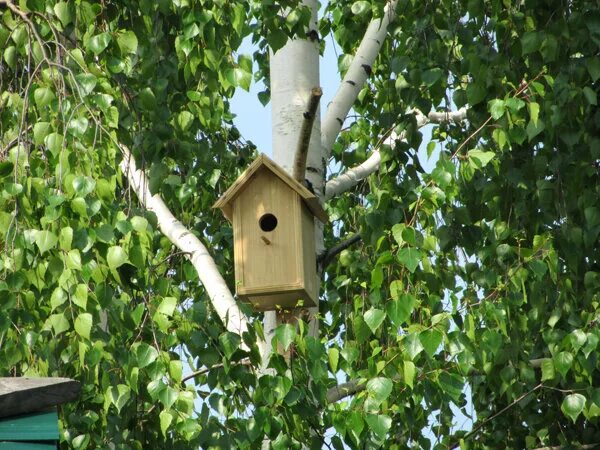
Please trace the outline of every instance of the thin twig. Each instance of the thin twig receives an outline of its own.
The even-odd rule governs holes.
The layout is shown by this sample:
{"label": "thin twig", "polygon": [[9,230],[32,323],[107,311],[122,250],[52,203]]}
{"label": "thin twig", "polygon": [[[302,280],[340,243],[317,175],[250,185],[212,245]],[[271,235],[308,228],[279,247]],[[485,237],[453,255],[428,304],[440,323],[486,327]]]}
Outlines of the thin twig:
{"label": "thin twig", "polygon": [[311,91],[311,96],[308,103],[306,112],[304,112],[304,118],[299,135],[298,144],[295,155],[293,173],[293,178],[302,183],[305,179],[306,163],[313,125],[320,99],[323,93],[321,87],[314,87]]}
{"label": "thin twig", "polygon": [[[524,399],[531,394],[544,387],[541,382],[529,391],[523,394],[505,407],[479,424],[472,430],[462,437],[461,439],[465,440],[470,437],[477,433],[481,428],[516,405]],[[459,443],[455,442],[448,447],[453,448]]]}

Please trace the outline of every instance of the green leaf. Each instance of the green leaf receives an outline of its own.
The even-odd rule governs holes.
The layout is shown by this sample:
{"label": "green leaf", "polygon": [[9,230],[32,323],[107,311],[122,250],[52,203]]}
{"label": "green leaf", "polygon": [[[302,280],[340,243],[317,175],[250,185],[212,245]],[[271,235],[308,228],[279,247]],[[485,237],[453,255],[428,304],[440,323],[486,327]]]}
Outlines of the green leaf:
{"label": "green leaf", "polygon": [[172,423],[173,417],[171,413],[165,410],[164,410],[159,414],[160,428],[162,433],[165,438],[167,435],[167,431],[171,423]]}
{"label": "green leaf", "polygon": [[73,179],[72,184],[73,188],[78,196],[83,197],[87,196],[89,194],[94,190],[95,186],[95,182],[92,178],[83,176],[78,176]]}
{"label": "green leaf", "polygon": [[425,330],[419,334],[419,338],[426,352],[429,356],[433,357],[440,345],[442,341],[443,337],[443,333],[437,329],[433,328],[434,329]]}
{"label": "green leaf", "polygon": [[56,98],[54,92],[49,88],[43,87],[39,87],[34,92],[34,99],[36,104],[38,108],[44,107],[50,104]]}
{"label": "green leaf", "polygon": [[178,392],[173,388],[169,386],[159,392],[158,397],[160,401],[168,411],[178,398]]}
{"label": "green leaf", "polygon": [[0,178],[2,178],[7,177],[7,176],[12,174],[14,169],[14,163],[10,161],[1,161],[0,164]]}
{"label": "green leaf", "polygon": [[72,22],[72,16],[71,11],[67,2],[59,1],[61,2],[56,3],[54,7],[54,11],[56,15],[59,19],[63,26],[65,27]]}
{"label": "green leaf", "polygon": [[422,257],[422,253],[417,249],[410,247],[406,247],[398,250],[397,254],[397,258],[400,263],[404,266],[412,273],[414,273],[420,262]]}
{"label": "green leaf", "polygon": [[412,389],[414,388],[414,380],[416,372],[416,368],[414,363],[411,361],[405,361],[407,360],[403,361],[403,370],[404,380],[407,385]]}
{"label": "green leaf", "polygon": [[442,390],[451,396],[455,403],[459,404],[462,392],[464,388],[464,380],[458,375],[454,373],[446,372],[442,372],[439,377],[439,383]]}
{"label": "green leaf", "polygon": [[408,320],[414,309],[417,300],[412,294],[402,294],[397,300],[393,300],[387,303],[386,310],[388,316],[395,326],[399,327]]}
{"label": "green leaf", "polygon": [[71,134],[77,137],[82,137],[86,131],[88,127],[89,123],[88,119],[84,117],[78,117],[80,118],[75,118],[68,122],[68,129]]}
{"label": "green leaf", "polygon": [[468,155],[469,161],[474,167],[479,169],[485,167],[496,155],[492,152],[488,152],[476,149],[468,151]]}
{"label": "green leaf", "polygon": [[35,242],[38,247],[41,254],[43,254],[48,251],[55,247],[58,241],[58,237],[52,232],[48,230],[37,231],[35,238]]}
{"label": "green leaf", "polygon": [[539,118],[540,105],[538,103],[534,102],[529,102],[528,104],[528,108],[531,120],[535,127],[536,126],[537,126]]}
{"label": "green leaf", "polygon": [[522,54],[525,55],[535,52],[540,49],[541,41],[541,37],[540,33],[533,31],[524,33],[521,39],[522,49]]}
{"label": "green leaf", "polygon": [[75,319],[74,326],[76,332],[81,336],[89,340],[92,325],[93,321],[92,315],[88,313],[82,313]]}
{"label": "green leaf", "polygon": [[59,314],[54,314],[49,317],[49,321],[56,335],[58,335],[70,329],[70,326],[69,322],[63,313]]}
{"label": "green leaf", "polygon": [[4,51],[3,55],[4,59],[9,67],[14,70],[16,67],[17,54],[15,46],[8,46]]}
{"label": "green leaf", "polygon": [[241,343],[241,339],[239,335],[231,332],[223,332],[219,337],[219,341],[223,348],[226,357],[230,359],[233,354],[239,347]]}
{"label": "green leaf", "polygon": [[134,350],[138,367],[141,369],[151,364],[157,359],[158,355],[158,351],[153,347],[145,343],[140,343]]}
{"label": "green leaf", "polygon": [[84,310],[87,308],[88,294],[88,286],[85,284],[78,284],[76,287],[72,297],[73,303],[78,306]]}
{"label": "green leaf", "polygon": [[127,30],[119,33],[117,39],[117,43],[122,53],[125,54],[131,53],[135,54],[137,51],[138,43],[138,39],[133,31]]}
{"label": "green leaf", "polygon": [[393,385],[392,381],[388,378],[382,377],[378,377],[372,379],[367,383],[366,388],[369,395],[376,401],[380,403],[386,400],[390,394],[392,390]]}
{"label": "green leaf", "polygon": [[37,122],[33,127],[33,131],[34,143],[37,145],[42,145],[44,142],[46,137],[50,133],[51,129],[51,124],[48,122]]}
{"label": "green leaf", "polygon": [[93,92],[95,87],[97,83],[97,78],[93,74],[85,73],[81,73],[74,76],[82,96],[86,96]]}
{"label": "green leaf", "polygon": [[103,32],[90,38],[87,45],[87,49],[92,51],[95,55],[99,55],[101,53],[107,48],[110,43],[112,39],[111,34],[107,32]]}
{"label": "green leaf", "polygon": [[555,376],[555,372],[554,365],[552,359],[548,358],[544,358],[542,361],[541,365],[542,375],[542,381],[553,380]]}
{"label": "green leaf", "polygon": [[283,347],[284,351],[287,351],[292,342],[294,342],[296,335],[296,327],[290,324],[282,324],[277,327],[275,331],[275,336],[278,343]]}
{"label": "green leaf", "polygon": [[194,120],[194,116],[188,111],[182,111],[177,117],[177,123],[182,131],[187,131],[190,127],[192,124]]}
{"label": "green leaf", "polygon": [[410,360],[414,360],[417,355],[424,349],[420,341],[418,334],[412,333],[404,336],[403,342],[404,344],[404,348],[408,355]]}
{"label": "green leaf", "polygon": [[589,105],[595,106],[598,105],[596,92],[588,86],[584,86],[586,87],[583,87],[583,93]]}
{"label": "green leaf", "polygon": [[159,312],[163,314],[168,317],[172,316],[174,312],[175,308],[177,304],[177,299],[174,297],[165,297],[161,302],[157,310]]}
{"label": "green leaf", "polygon": [[113,246],[108,249],[107,254],[107,261],[109,268],[113,269],[113,270],[125,264],[128,260],[127,254],[125,252],[122,247],[118,246]]}
{"label": "green leaf", "polygon": [[230,84],[235,87],[240,87],[248,92],[249,90],[252,78],[252,73],[239,68],[234,69],[228,69],[226,72],[226,77]]}
{"label": "green leaf", "polygon": [[371,4],[367,1],[357,1],[352,4],[351,9],[352,13],[355,15],[360,15],[365,13],[371,10]]}
{"label": "green leaf", "polygon": [[499,119],[504,115],[505,111],[505,102],[502,100],[498,99],[494,99],[489,102],[488,107],[493,119],[497,120]]}
{"label": "green leaf", "polygon": [[110,387],[105,395],[116,408],[120,414],[122,408],[126,405],[129,400],[130,396],[130,388],[123,384],[117,384],[119,385]]}
{"label": "green leaf", "polygon": [[172,380],[176,382],[180,382],[182,380],[183,370],[183,366],[182,361],[178,360],[173,360],[169,362],[169,373],[171,377]]}
{"label": "green leaf", "polygon": [[374,334],[376,331],[383,322],[386,316],[385,312],[379,309],[373,308],[364,313],[364,320],[367,325]]}
{"label": "green leaf", "polygon": [[141,90],[139,94],[139,98],[142,106],[145,110],[152,111],[156,109],[156,100],[153,90],[148,87]]}
{"label": "green leaf", "polygon": [[561,405],[561,411],[575,423],[578,417],[584,409],[586,401],[586,397],[578,393],[566,395]]}
{"label": "green leaf", "polygon": [[595,56],[587,59],[586,64],[586,66],[591,77],[594,82],[596,82],[599,78],[600,80],[600,57]]}
{"label": "green leaf", "polygon": [[67,293],[60,287],[56,287],[53,292],[50,298],[51,309],[52,311],[67,301],[68,297]]}
{"label": "green leaf", "polygon": [[564,378],[568,372],[571,368],[573,364],[574,359],[572,353],[563,351],[554,356],[553,360],[555,368]]}
{"label": "green leaf", "polygon": [[57,133],[50,133],[45,137],[44,142],[45,145],[52,154],[56,157],[58,156],[62,149],[63,141],[63,136]]}
{"label": "green leaf", "polygon": [[391,429],[392,421],[390,417],[386,415],[367,414],[365,418],[370,430],[380,439],[385,439],[387,432]]}
{"label": "green leaf", "polygon": [[335,374],[337,372],[339,360],[340,353],[338,349],[333,347],[328,349],[328,359],[331,372]]}
{"label": "green leaf", "polygon": [[528,137],[528,140],[531,141],[539,134],[545,129],[545,125],[543,121],[539,120],[535,124],[532,119],[528,124],[526,128],[526,132]]}

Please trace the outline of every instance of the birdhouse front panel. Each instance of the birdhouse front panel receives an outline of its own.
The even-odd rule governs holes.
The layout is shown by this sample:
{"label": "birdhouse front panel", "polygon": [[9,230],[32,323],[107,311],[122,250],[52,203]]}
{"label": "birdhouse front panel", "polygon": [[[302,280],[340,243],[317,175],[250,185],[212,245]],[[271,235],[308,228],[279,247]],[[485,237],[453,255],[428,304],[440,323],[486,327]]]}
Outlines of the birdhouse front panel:
{"label": "birdhouse front panel", "polygon": [[299,301],[311,304],[305,291],[304,256],[305,248],[311,248],[314,254],[314,227],[308,243],[304,243],[302,201],[298,194],[267,169],[262,169],[253,174],[244,189],[233,202],[234,225],[236,289],[238,296],[249,301],[258,309],[273,309],[277,306],[288,308],[295,307]]}

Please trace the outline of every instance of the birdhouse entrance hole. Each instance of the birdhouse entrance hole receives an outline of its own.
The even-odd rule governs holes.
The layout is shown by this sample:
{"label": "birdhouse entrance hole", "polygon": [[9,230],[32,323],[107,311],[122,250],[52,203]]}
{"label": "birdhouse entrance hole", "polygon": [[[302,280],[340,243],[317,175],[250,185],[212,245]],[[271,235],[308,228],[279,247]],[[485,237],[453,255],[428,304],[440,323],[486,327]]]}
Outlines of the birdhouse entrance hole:
{"label": "birdhouse entrance hole", "polygon": [[259,220],[259,225],[262,231],[269,232],[273,231],[277,226],[278,222],[276,216],[270,213],[266,213],[261,216]]}

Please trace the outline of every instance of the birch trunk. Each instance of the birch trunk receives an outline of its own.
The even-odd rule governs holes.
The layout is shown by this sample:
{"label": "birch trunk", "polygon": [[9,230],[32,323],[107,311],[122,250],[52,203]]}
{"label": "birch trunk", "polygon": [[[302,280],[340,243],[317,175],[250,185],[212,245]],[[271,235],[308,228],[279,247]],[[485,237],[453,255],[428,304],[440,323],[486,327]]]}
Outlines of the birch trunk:
{"label": "birch trunk", "polygon": [[[319,45],[317,40],[307,39],[290,39],[284,47],[271,55],[270,64],[271,97],[272,111],[272,148],[274,161],[284,168],[288,173],[292,174],[295,152],[306,109],[313,89],[320,86],[319,69]],[[324,178],[325,162],[321,143],[320,110],[318,109],[313,123],[307,161],[306,178],[318,196],[321,196],[324,190]],[[262,355],[268,354],[274,330],[281,320],[275,312],[266,312],[264,323],[266,351]],[[317,30],[318,1],[314,0],[304,0],[303,4],[312,10],[310,30]],[[316,223],[315,228],[317,248],[316,253],[323,248],[323,228]],[[313,318],[310,322],[310,333],[314,336],[318,335],[318,321]],[[318,312],[318,307],[310,310],[311,318]]]}

